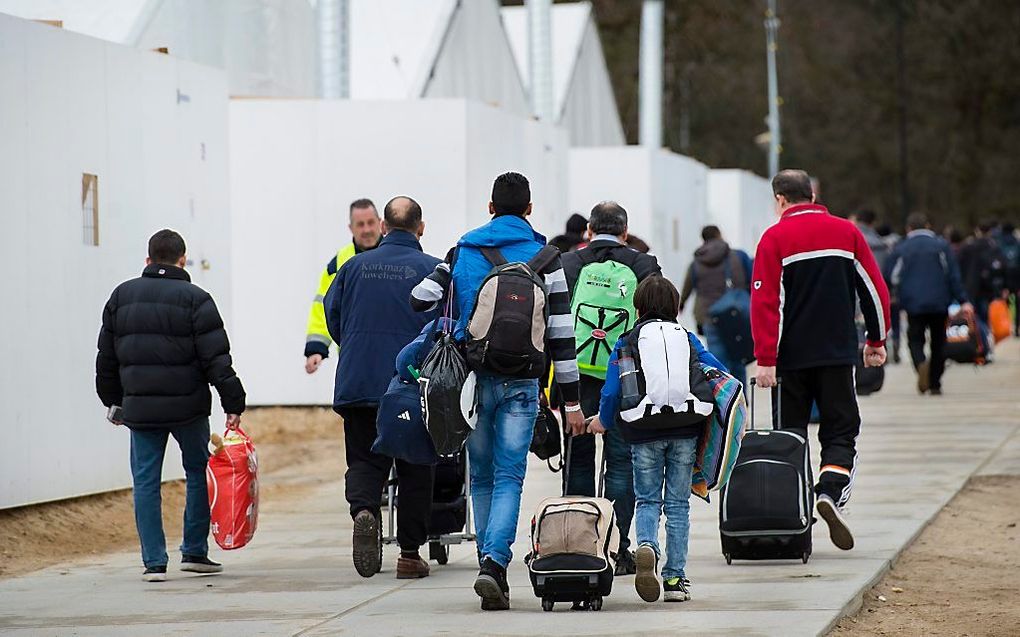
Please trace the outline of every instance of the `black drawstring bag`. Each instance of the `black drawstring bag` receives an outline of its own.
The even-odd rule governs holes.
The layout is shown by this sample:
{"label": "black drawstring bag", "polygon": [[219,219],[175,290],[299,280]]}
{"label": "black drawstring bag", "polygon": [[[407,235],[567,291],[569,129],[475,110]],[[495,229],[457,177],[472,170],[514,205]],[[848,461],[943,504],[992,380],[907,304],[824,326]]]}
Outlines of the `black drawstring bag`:
{"label": "black drawstring bag", "polygon": [[[460,347],[448,329],[449,322],[437,320],[431,336],[435,343],[422,365],[419,379],[425,424],[432,439],[437,454],[444,457],[461,451],[473,428],[466,419],[473,414],[475,408],[474,385],[464,388],[470,372]],[[446,315],[450,313],[453,295],[451,286]],[[443,325],[442,333],[438,328]]]}

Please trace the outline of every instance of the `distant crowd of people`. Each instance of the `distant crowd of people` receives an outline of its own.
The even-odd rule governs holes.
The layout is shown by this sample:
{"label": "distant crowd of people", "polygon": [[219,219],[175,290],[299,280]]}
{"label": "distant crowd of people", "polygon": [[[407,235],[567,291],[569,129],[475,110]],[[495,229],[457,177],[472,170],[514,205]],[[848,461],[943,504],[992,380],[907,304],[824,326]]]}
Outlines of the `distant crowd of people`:
{"label": "distant crowd of people", "polygon": [[[331,257],[320,276],[308,319],[304,348],[305,372],[315,374],[335,343],[339,348],[333,407],[343,418],[347,468],[346,496],[353,525],[353,562],[360,575],[370,578],[382,568],[381,497],[395,459],[372,450],[378,433],[379,404],[395,376],[413,375],[437,331],[448,331],[477,375],[471,408],[474,428],[466,438],[479,566],[474,588],[485,611],[510,608],[507,568],[511,562],[529,450],[539,409],[548,402],[559,411],[572,447],[563,493],[587,497],[596,495],[595,435],[605,436],[605,497],[613,501],[621,542],[614,557],[616,575],[637,575],[635,587],[643,600],[683,601],[691,597],[686,568],[692,469],[701,425],[712,408],[690,378],[669,365],[697,361],[745,383],[747,362],[757,360],[756,384],[781,396],[782,428],[806,434],[813,407],[820,411],[821,464],[816,486],[817,510],[837,547],[850,550],[855,540],[842,512],[853,486],[861,421],[854,384],[855,365],[883,366],[887,333],[898,358],[901,311],[907,316],[909,350],[923,393],[940,394],[948,307],[954,304],[986,321],[990,303],[1020,291],[1020,245],[1012,225],[981,224],[967,241],[936,236],[924,214],[911,214],[903,238],[877,226],[874,212],[841,220],[818,202],[805,172],[785,169],[771,181],[778,222],[762,235],[754,257],[727,244],[718,226],[708,226],[679,287],[668,280],[645,242],[630,234],[625,207],[611,201],[597,203],[587,218],[574,214],[562,234],[548,241],[532,227],[531,185],[523,175],[505,172],[494,180],[486,223],[465,234],[442,259],[425,253],[420,241],[426,230],[424,209],[410,196],[393,197],[379,214],[371,199],[357,199],[348,208],[352,241]],[[119,285],[104,308],[96,368],[97,390],[111,421],[130,427],[136,515],[147,581],[164,580],[168,561],[160,516],[159,475],[169,434],[182,446],[188,486],[182,569],[215,573],[222,567],[208,558],[209,513],[204,470],[209,436],[210,384],[216,386],[231,428],[239,426],[245,393],[232,366],[228,341],[212,297],[189,282],[183,237],[166,229],[152,236],[143,276]],[[397,578],[426,578],[431,568],[418,552],[427,542],[435,468],[398,459]],[[638,386],[625,368],[645,338],[656,339],[663,352],[643,358]],[[694,324],[689,331],[678,320],[692,296]],[[658,542],[662,512],[667,517],[665,546]],[[630,529],[635,519],[637,549],[631,552]],[[626,408],[635,391],[643,401]]]}

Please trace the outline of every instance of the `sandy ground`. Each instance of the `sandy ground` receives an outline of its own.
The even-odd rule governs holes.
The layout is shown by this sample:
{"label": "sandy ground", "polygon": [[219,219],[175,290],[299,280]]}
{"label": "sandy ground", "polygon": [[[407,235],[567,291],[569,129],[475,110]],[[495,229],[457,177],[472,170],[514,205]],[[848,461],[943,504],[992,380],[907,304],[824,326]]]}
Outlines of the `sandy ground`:
{"label": "sandy ground", "polygon": [[[130,489],[58,502],[0,511],[0,578],[12,577],[45,567],[97,554],[137,548],[132,499]],[[267,510],[317,484],[342,478],[344,463],[341,421],[331,410],[323,408],[254,408],[245,413],[242,426],[256,443],[260,466],[260,508]],[[165,482],[162,489],[164,528],[170,550],[180,542],[184,507],[184,481]]]}
{"label": "sandy ground", "polygon": [[987,476],[972,479],[902,555],[888,575],[864,597],[864,605],[857,615],[843,619],[829,636],[926,636],[1014,637],[1020,633],[1020,500],[1016,495],[1020,486],[1020,476]]}

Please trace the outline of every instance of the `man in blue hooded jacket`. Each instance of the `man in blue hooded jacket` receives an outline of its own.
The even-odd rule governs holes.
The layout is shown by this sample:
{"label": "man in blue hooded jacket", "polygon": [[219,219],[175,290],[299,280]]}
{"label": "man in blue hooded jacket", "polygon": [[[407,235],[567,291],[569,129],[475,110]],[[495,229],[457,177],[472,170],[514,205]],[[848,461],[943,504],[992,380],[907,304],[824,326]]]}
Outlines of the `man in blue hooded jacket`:
{"label": "man in blue hooded jacket", "polygon": [[[515,539],[528,452],[538,408],[539,380],[478,373],[477,424],[467,443],[470,462],[471,491],[480,559],[480,571],[474,586],[483,610],[508,610],[510,597],[505,571],[512,557],[511,546]],[[463,343],[478,289],[493,267],[480,249],[496,248],[507,262],[529,262],[546,244],[546,238],[535,231],[527,220],[532,211],[530,184],[524,176],[510,171],[495,178],[489,209],[492,221],[464,235],[445,261],[412,291],[411,306],[419,310],[434,309],[452,287],[454,303],[460,314],[454,336]],[[538,274],[544,278],[549,312],[545,332],[545,353],[553,361],[554,375],[566,405],[568,425],[576,435],[584,432],[585,427],[578,396],[579,380],[569,291],[558,253]]]}
{"label": "man in blue hooded jacket", "polygon": [[[371,577],[381,568],[380,523],[381,494],[394,459],[371,451],[377,435],[376,422],[379,402],[392,378],[394,361],[401,349],[418,335],[423,326],[435,317],[435,312],[421,314],[411,311],[406,302],[411,290],[440,260],[423,252],[419,240],[425,230],[420,206],[410,197],[395,197],[384,208],[383,232],[385,236],[377,249],[353,256],[340,268],[324,299],[326,321],[331,337],[340,347],[333,407],[344,419],[346,459],[345,493],[354,522],[353,557],[355,568],[362,577]],[[400,485],[400,508],[397,521],[397,537],[401,552],[397,564],[397,579],[427,577],[430,567],[417,553],[426,540],[432,500],[432,468],[396,460],[397,475]]]}

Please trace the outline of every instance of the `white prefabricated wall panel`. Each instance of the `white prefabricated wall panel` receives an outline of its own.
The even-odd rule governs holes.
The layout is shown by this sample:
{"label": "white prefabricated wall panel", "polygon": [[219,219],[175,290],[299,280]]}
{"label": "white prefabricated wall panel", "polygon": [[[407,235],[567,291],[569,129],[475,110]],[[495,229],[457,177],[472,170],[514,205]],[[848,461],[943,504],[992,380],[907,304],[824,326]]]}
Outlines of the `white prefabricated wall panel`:
{"label": "white prefabricated wall panel", "polygon": [[351,240],[347,227],[349,202],[365,196],[374,200],[381,212],[386,201],[397,195],[410,195],[422,205],[426,227],[423,248],[441,258],[466,230],[485,223],[493,177],[507,170],[517,170],[532,178],[536,226],[547,233],[563,225],[565,208],[566,134],[562,131],[481,103],[457,99],[400,101],[331,100],[318,102],[242,100],[231,102],[231,189],[235,311],[239,318],[234,335],[235,360],[246,386],[250,404],[331,404],[336,359],[334,355],[311,377],[304,372],[302,356],[308,312],[322,270],[334,254]]}
{"label": "white prefabricated wall panel", "polygon": [[749,172],[738,169],[714,169],[709,171],[708,180],[708,221],[720,227],[724,238],[731,246],[745,250],[753,257],[759,240],[765,230],[776,221],[772,191],[768,180]]}
{"label": "white prefabricated wall panel", "polygon": [[571,148],[570,165],[569,193],[570,209],[588,216],[593,205],[604,200],[615,200],[628,210],[630,231],[647,242],[659,261],[665,275],[681,289],[687,268],[700,241],[700,231],[706,220],[707,180],[708,168],[695,160],[666,151],[637,146]]}
{"label": "white prefabricated wall panel", "polygon": [[[143,52],[0,14],[0,191],[6,193],[0,246],[10,270],[0,281],[0,298],[6,299],[0,332],[0,355],[7,363],[0,371],[0,508],[130,486],[128,431],[107,424],[94,387],[95,347],[103,306],[116,284],[141,273],[148,237],[163,226],[180,230],[188,243],[194,281],[214,294],[228,323],[231,317],[228,270],[230,257],[227,175],[227,80],[223,73],[152,53]],[[81,203],[82,173],[98,174],[99,247],[84,245]],[[178,455],[169,452],[164,477],[182,476]]]}

